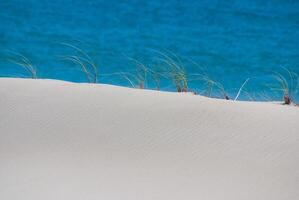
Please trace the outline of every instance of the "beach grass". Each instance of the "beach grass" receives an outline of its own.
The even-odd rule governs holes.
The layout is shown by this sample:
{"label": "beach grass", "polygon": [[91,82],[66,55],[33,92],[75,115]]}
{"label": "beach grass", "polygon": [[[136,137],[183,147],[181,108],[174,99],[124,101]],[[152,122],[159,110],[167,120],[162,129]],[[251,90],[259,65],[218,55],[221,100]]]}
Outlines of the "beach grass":
{"label": "beach grass", "polygon": [[281,73],[277,72],[274,72],[273,75],[274,79],[277,81],[278,85],[279,86],[273,87],[271,87],[271,90],[275,90],[281,92],[282,94],[283,103],[286,105],[289,105],[296,102],[294,102],[294,97],[295,95],[298,91],[299,84],[298,83],[298,75],[295,73],[291,71],[286,68],[282,68],[282,72]]}
{"label": "beach grass", "polygon": [[[276,101],[268,95],[266,90],[265,92],[259,94],[255,94],[254,91],[250,92],[246,91],[245,87],[249,82],[253,82],[253,78],[246,78],[237,90],[235,95],[230,94],[226,87],[221,83],[219,79],[212,78],[205,68],[190,59],[183,59],[174,53],[167,50],[163,51],[152,50],[154,53],[153,62],[148,64],[143,63],[139,60],[132,57],[126,56],[129,61],[133,63],[134,67],[132,71],[124,71],[110,74],[113,75],[117,75],[128,81],[129,85],[134,88],[147,89],[152,89],[161,90],[161,84],[171,83],[173,88],[178,92],[191,92],[213,98],[222,98],[226,100],[238,101],[241,95],[246,97],[251,101],[262,99],[266,101]],[[282,72],[273,72],[270,76],[275,79],[276,85],[268,86],[269,91],[275,91],[283,97],[281,99],[284,105],[297,105],[295,101],[296,95],[299,91],[299,80],[297,74],[281,66]],[[72,51],[70,54],[58,56],[63,60],[68,61],[80,67],[88,82],[93,83],[99,83],[100,77],[99,66],[89,54],[82,49],[75,45],[67,43],[59,43]],[[13,51],[9,51],[9,55],[7,61],[23,68],[29,75],[29,77],[34,79],[38,78],[37,69],[30,59],[22,54]],[[188,73],[187,67],[191,64],[196,65],[198,73]],[[195,84],[201,87],[201,91],[198,92],[198,88],[190,87],[191,83],[199,81]]]}
{"label": "beach grass", "polygon": [[37,69],[35,65],[33,64],[29,58],[22,54],[17,52],[12,51],[8,51],[8,52],[10,56],[6,59],[11,63],[16,64],[16,65],[21,67],[22,68],[29,74],[30,78],[35,79],[39,78],[38,77],[37,73]]}
{"label": "beach grass", "polygon": [[157,56],[156,60],[164,64],[165,67],[163,68],[167,69],[167,73],[166,76],[168,76],[172,81],[175,86],[177,92],[188,92],[188,81],[189,83],[188,77],[188,73],[181,59],[175,54],[169,51],[166,53],[165,53],[158,51],[154,51],[158,54],[158,58]]}
{"label": "beach grass", "polygon": [[99,66],[85,51],[78,47],[74,45],[67,43],[60,43],[60,44],[70,48],[74,51],[74,54],[72,55],[68,55],[60,56],[61,59],[66,60],[72,62],[80,67],[84,73],[87,79],[90,83],[98,83],[99,81]]}

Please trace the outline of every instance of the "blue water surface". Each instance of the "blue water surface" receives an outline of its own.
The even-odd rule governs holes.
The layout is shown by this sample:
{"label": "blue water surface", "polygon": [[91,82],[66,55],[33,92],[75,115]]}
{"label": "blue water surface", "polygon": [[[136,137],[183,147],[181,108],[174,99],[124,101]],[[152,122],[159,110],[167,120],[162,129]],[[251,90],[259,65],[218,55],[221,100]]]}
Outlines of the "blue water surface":
{"label": "blue water surface", "polygon": [[[25,55],[37,68],[39,78],[59,79],[77,82],[88,82],[80,67],[63,59],[63,56],[73,54],[75,50],[61,43],[66,43],[78,46],[82,49],[99,65],[100,73],[100,82],[119,85],[130,86],[130,82],[120,74],[127,72],[132,74],[136,68],[136,59],[150,68],[160,64],[161,53],[169,55],[180,61],[189,74],[197,74],[204,70],[212,79],[221,83],[228,92],[230,96],[234,97],[244,81],[250,77],[240,97],[242,99],[280,99],[282,95],[281,91],[274,89],[278,86],[277,80],[271,74],[281,73],[289,80],[285,67],[290,71],[299,74],[299,0],[200,0],[196,1],[186,0],[154,0],[148,1],[134,0],[7,0],[0,0],[0,76],[25,77],[29,74],[25,70],[9,61],[9,57],[15,52]],[[205,91],[206,84],[195,78],[190,78],[189,86],[192,90],[200,92]],[[174,84],[165,78],[161,83],[161,89],[168,90],[175,90]],[[148,79],[147,87],[154,88],[154,84]],[[297,89],[292,89],[294,97],[298,97]],[[295,79],[292,87],[296,87],[298,83]]]}

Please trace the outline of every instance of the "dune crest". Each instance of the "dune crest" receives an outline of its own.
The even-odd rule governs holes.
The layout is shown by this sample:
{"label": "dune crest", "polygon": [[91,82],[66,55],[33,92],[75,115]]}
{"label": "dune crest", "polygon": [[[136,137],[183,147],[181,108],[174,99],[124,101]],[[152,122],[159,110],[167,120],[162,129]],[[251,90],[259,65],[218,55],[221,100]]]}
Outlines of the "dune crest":
{"label": "dune crest", "polygon": [[195,95],[126,88],[101,84],[80,84],[51,80],[40,80],[1,78],[0,83],[0,164],[0,199],[21,200],[67,200],[97,199],[110,200],[180,200],[184,199],[193,200],[267,200],[293,200],[299,198],[299,111],[298,107],[278,105],[273,103],[237,102],[213,99]]}

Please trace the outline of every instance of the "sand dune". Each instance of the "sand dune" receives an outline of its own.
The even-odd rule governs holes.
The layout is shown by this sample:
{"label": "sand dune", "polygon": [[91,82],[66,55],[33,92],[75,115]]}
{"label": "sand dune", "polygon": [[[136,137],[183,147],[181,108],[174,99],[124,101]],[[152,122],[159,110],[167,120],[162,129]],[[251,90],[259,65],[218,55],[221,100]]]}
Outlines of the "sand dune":
{"label": "sand dune", "polygon": [[124,200],[267,200],[292,200],[299,199],[299,108],[271,103],[236,102],[212,99],[194,95],[134,89],[105,85],[78,84],[60,81],[45,80],[12,79],[0,78],[0,199],[7,200]]}

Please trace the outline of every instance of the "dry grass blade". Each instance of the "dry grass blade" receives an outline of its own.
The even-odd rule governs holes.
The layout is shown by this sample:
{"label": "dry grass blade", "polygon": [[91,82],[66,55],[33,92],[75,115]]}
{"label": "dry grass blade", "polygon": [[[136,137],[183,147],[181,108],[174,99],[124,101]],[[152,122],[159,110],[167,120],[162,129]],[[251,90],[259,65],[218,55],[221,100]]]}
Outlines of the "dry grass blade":
{"label": "dry grass blade", "polygon": [[243,88],[247,83],[250,79],[251,78],[247,78],[242,85],[238,91],[238,92],[234,100],[235,101],[238,99],[241,92]]}
{"label": "dry grass blade", "polygon": [[8,61],[17,65],[21,67],[27,71],[30,75],[32,79],[37,79],[37,69],[28,58],[21,54],[16,52],[10,51],[9,51],[13,56],[13,58],[8,58]]}
{"label": "dry grass blade", "polygon": [[293,93],[296,93],[298,90],[298,82],[295,85],[295,81],[298,81],[298,76],[298,75],[292,72],[285,68],[281,68],[287,73],[287,76],[285,76],[279,73],[275,72],[274,73],[274,77],[277,81],[279,83],[279,87],[277,88],[273,88],[273,87],[270,89],[275,90],[282,91],[283,93],[283,101],[285,105],[289,105],[293,103]]}
{"label": "dry grass blade", "polygon": [[192,78],[190,81],[200,80],[203,81],[206,87],[206,89],[204,93],[205,96],[211,97],[213,93],[213,89],[215,88],[216,90],[220,91],[221,95],[224,99],[228,100],[230,99],[228,94],[223,85],[219,82],[214,80],[209,76],[205,73],[201,74],[191,74],[197,78]]}
{"label": "dry grass blade", "polygon": [[135,86],[134,81],[133,82],[131,78],[129,78],[129,74],[130,76],[131,74],[120,72],[119,74],[125,79],[126,79],[133,88],[136,88],[136,84]]}
{"label": "dry grass blade", "polygon": [[67,43],[59,43],[74,50],[75,50],[76,54],[74,55],[59,56],[62,58],[62,59],[70,61],[80,66],[86,77],[90,83],[98,83],[99,81],[99,67],[87,53],[78,47],[75,46]]}
{"label": "dry grass blade", "polygon": [[126,57],[130,60],[133,61],[136,65],[136,75],[134,77],[135,80],[140,89],[144,89],[146,84],[147,76],[147,74],[149,70],[149,68],[141,62],[136,59],[130,57]]}
{"label": "dry grass blade", "polygon": [[162,71],[160,71],[157,69],[154,70],[151,70],[149,71],[154,82],[156,86],[156,89],[159,90],[160,90],[161,86],[161,79],[163,78],[167,78],[167,76],[163,74],[165,73]]}
{"label": "dry grass blade", "polygon": [[[183,66],[181,60],[175,61],[177,60],[175,60],[169,56],[160,52],[159,53],[160,56],[161,54],[162,58],[157,59],[171,68],[170,69],[169,74],[172,79],[173,83],[174,83],[176,88],[178,92],[187,92],[188,90],[188,77],[187,72]],[[178,59],[176,55],[175,58],[177,58]]]}

